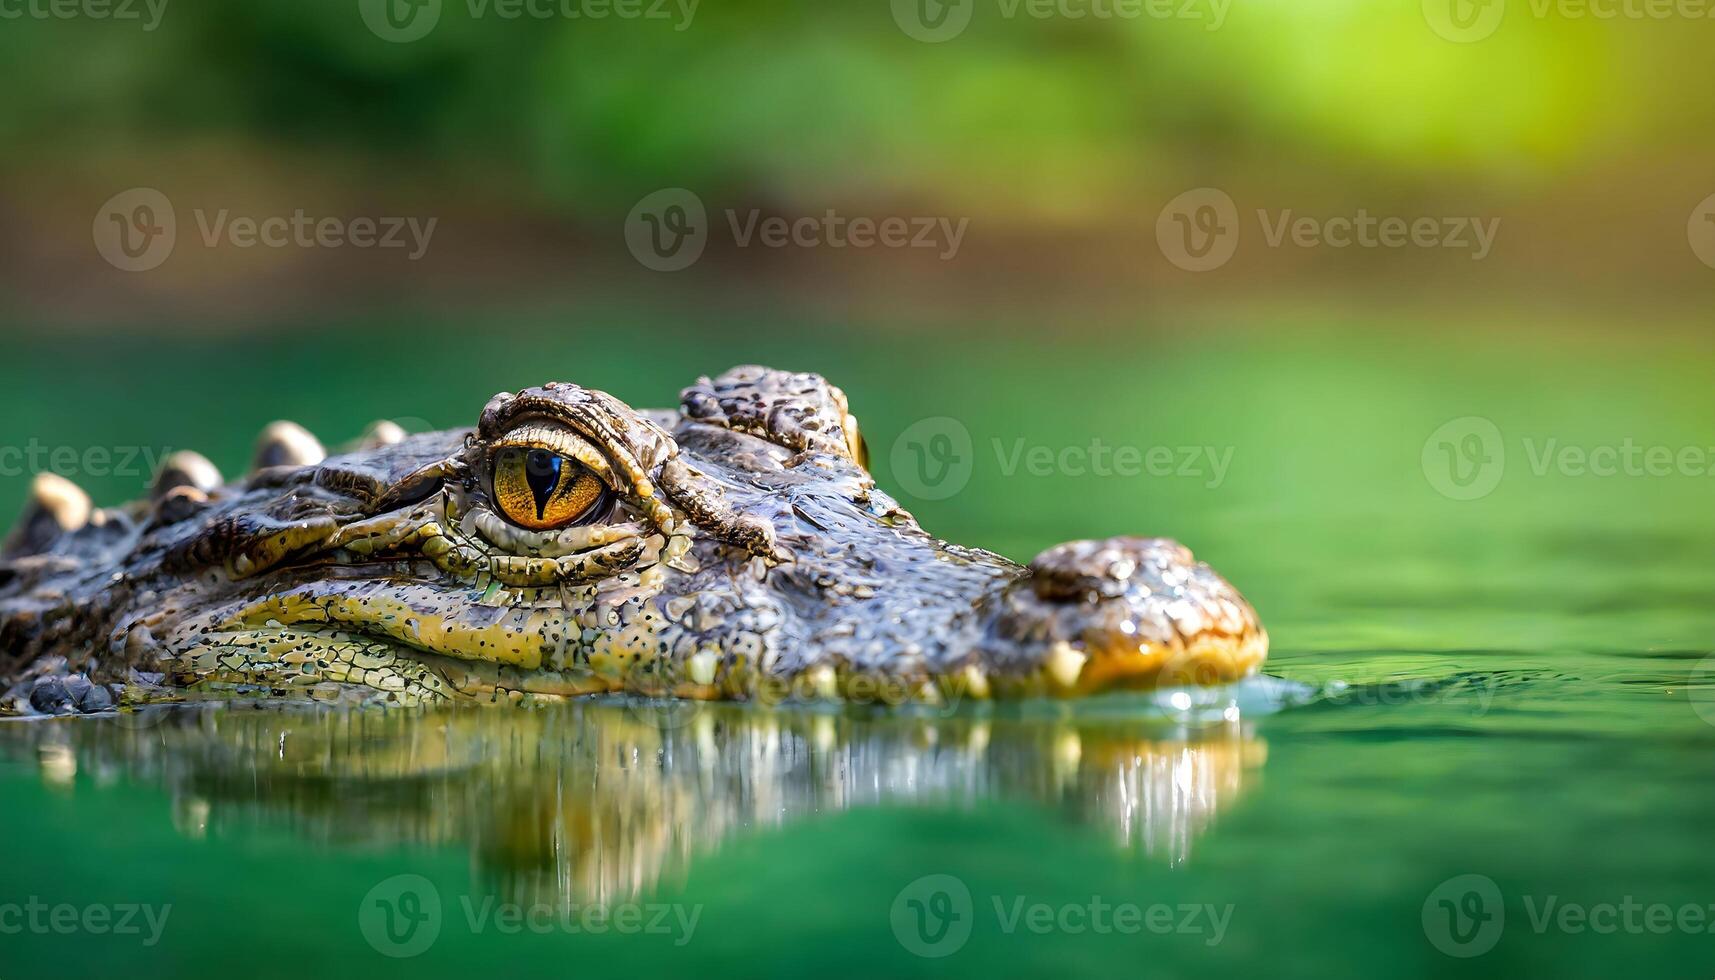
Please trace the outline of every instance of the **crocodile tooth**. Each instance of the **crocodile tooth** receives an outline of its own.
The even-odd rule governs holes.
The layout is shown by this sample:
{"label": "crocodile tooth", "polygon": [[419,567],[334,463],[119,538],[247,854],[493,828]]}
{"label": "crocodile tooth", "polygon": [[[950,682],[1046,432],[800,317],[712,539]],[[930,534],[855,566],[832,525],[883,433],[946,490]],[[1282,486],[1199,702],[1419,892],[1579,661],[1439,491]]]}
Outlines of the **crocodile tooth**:
{"label": "crocodile tooth", "polygon": [[837,700],[839,684],[836,671],[831,665],[821,664],[810,669],[805,675],[811,688],[817,697],[824,700]]}
{"label": "crocodile tooth", "polygon": [[718,661],[718,655],[712,650],[705,649],[691,656],[687,663],[687,672],[692,682],[699,685],[706,686],[714,683]]}
{"label": "crocodile tooth", "polygon": [[218,469],[205,456],[193,451],[183,450],[172,453],[164,462],[151,488],[150,499],[158,501],[177,488],[187,487],[206,495],[221,486],[224,481]]}
{"label": "crocodile tooth", "polygon": [[282,466],[311,467],[321,462],[326,456],[325,450],[317,438],[297,423],[286,421],[276,421],[269,424],[262,432],[257,442],[252,465],[253,471]]}
{"label": "crocodile tooth", "polygon": [[1083,667],[1087,660],[1087,655],[1064,641],[1057,641],[1051,647],[1042,665],[1043,670],[1059,687],[1069,690],[1076,686]]}
{"label": "crocodile tooth", "polygon": [[967,665],[942,679],[942,685],[950,700],[956,701],[961,697],[968,697],[978,700],[985,700],[990,697],[991,692],[987,672],[980,666],[974,663]]}
{"label": "crocodile tooth", "polygon": [[88,524],[92,515],[92,504],[87,494],[73,482],[52,472],[37,473],[32,482],[29,498],[12,534],[6,540],[0,554],[9,557],[37,554],[49,547],[60,534],[76,531]]}

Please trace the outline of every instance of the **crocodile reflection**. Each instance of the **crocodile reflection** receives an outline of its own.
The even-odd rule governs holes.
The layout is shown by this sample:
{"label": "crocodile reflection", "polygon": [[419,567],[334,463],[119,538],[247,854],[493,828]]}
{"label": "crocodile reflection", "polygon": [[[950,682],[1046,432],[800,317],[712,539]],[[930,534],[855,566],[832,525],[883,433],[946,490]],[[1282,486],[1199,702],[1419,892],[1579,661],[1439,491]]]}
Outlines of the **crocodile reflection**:
{"label": "crocodile reflection", "polygon": [[1111,837],[1118,848],[1173,865],[1188,860],[1194,839],[1243,794],[1267,751],[1245,724],[1235,721],[1197,730],[1146,721],[826,714],[705,705],[683,716],[614,703],[587,703],[521,712],[443,709],[408,712],[193,708],[123,722],[30,724],[44,778],[80,792],[115,776],[161,783],[172,793],[175,823],[189,836],[286,817],[300,834],[324,846],[465,845],[488,883],[524,900],[611,904],[647,895],[728,839],[755,834],[816,814],[870,806],[928,805],[959,809],[994,800],[1047,805]]}

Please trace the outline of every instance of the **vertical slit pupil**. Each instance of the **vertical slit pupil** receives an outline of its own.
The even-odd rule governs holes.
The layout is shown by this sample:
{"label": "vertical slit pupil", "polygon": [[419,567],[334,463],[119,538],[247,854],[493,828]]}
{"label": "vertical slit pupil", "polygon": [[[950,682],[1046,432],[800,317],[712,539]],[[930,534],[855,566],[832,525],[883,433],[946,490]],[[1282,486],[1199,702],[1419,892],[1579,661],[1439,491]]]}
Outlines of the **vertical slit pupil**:
{"label": "vertical slit pupil", "polygon": [[548,503],[559,485],[563,459],[557,454],[541,449],[532,449],[527,453],[525,461],[526,481],[533,494],[536,505],[537,519],[542,520]]}

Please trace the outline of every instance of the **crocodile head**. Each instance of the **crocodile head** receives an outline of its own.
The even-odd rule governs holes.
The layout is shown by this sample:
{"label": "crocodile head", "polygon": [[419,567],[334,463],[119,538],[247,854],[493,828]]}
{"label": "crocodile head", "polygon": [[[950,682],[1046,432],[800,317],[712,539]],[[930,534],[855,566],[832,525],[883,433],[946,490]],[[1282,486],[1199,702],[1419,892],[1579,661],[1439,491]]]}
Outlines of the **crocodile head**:
{"label": "crocodile head", "polygon": [[703,699],[898,701],[1083,694],[1111,689],[1228,682],[1254,671],[1266,655],[1266,637],[1242,596],[1176,542],[1131,536],[1058,545],[1026,565],[932,537],[869,477],[864,443],[843,392],[818,376],[743,366],[685,389],[678,411],[639,411],[600,391],[560,382],[493,397],[473,429],[378,438],[355,452],[325,458],[302,430],[275,429],[260,451],[262,467],[242,481],[224,485],[201,458],[181,458],[160,477],[151,499],[68,523],[39,507],[24,523],[0,577],[0,636],[32,656],[9,666],[15,679],[50,661],[99,679],[151,678],[168,685],[410,700],[560,697],[614,691]]}

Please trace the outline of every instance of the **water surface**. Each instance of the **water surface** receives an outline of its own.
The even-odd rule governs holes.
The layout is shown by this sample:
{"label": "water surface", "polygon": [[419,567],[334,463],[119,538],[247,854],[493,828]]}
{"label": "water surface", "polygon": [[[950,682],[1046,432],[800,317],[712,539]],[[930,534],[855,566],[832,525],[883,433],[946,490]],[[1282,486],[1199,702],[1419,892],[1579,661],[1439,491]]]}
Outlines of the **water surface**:
{"label": "water surface", "polygon": [[[544,323],[518,328],[566,377],[601,382],[637,404],[666,402],[689,376],[751,359],[826,370],[849,389],[875,446],[878,476],[933,531],[1023,558],[1065,537],[1138,531],[1179,536],[1247,592],[1272,632],[1269,673],[1320,692],[1299,704],[1250,699],[1234,717],[1189,723],[1146,703],[896,715],[713,707],[683,712],[609,702],[541,709],[340,714],[205,708],[137,718],[0,724],[1,977],[405,976],[902,975],[1444,975],[1702,975],[1715,968],[1715,867],[1707,832],[1715,810],[1714,509],[1708,472],[1597,476],[1567,464],[1560,447],[1715,446],[1707,341],[1484,337],[1480,326],[1386,336],[1369,323],[1340,323],[1278,342],[1226,324],[1195,339],[1165,331],[1102,356],[1018,342],[913,341],[905,369],[893,338],[845,346],[806,326],[748,340],[742,332],[688,333],[653,356],[573,342],[595,328]],[[48,412],[50,379],[17,377],[0,403],[48,444],[134,443],[203,449],[233,469],[254,432],[272,416],[300,417],[333,441],[378,415],[466,425],[491,391],[532,381],[500,361],[477,363],[434,384],[362,368],[386,359],[392,340],[353,340],[335,360],[300,339],[245,354],[246,384],[213,413],[141,366],[160,355],[116,337],[74,410]],[[1225,471],[1133,475],[1008,467],[1017,447],[1087,447],[1092,444],[1230,449]],[[911,497],[891,439],[921,420],[946,417],[970,435],[968,473],[954,493]],[[1447,494],[1435,432],[1467,416],[1493,423],[1506,452],[1487,494]],[[136,906],[131,933],[93,928],[85,912]],[[212,374],[240,368],[209,348],[178,367]],[[109,501],[136,490],[120,476],[84,479]],[[413,343],[456,344],[457,332],[413,325]],[[7,932],[36,904],[48,925]]]}

